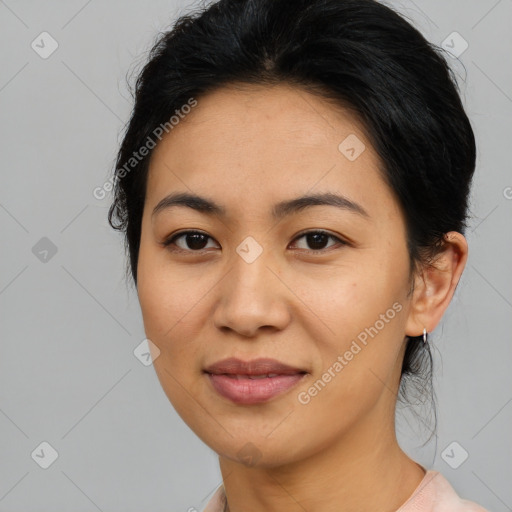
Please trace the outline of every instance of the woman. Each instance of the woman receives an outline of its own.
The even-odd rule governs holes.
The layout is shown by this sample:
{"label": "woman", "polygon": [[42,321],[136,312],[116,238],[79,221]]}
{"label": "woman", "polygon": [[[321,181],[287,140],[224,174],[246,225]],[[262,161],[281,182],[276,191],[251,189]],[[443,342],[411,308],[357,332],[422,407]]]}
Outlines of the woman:
{"label": "woman", "polygon": [[223,482],[204,510],[219,512],[279,511],[485,511],[481,506],[460,498],[441,473],[421,467],[400,448],[395,434],[395,408],[399,394],[405,396],[411,378],[431,383],[431,359],[428,338],[445,313],[464,268],[468,250],[464,234],[469,189],[475,166],[475,139],[447,63],[422,35],[393,10],[372,0],[223,0],[177,21],[173,29],[160,37],[137,81],[134,110],[117,158],[115,197],[108,216],[113,227],[125,231],[130,273],[135,282],[156,372],[169,401],[191,429],[218,454]]}

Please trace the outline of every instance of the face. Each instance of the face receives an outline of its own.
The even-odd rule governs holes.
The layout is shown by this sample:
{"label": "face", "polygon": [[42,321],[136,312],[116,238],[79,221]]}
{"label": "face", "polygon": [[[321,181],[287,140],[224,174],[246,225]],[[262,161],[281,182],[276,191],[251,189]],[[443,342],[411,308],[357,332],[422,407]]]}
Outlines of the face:
{"label": "face", "polygon": [[[220,456],[233,461],[251,459],[253,465],[269,466],[296,461],[312,455],[357,432],[379,431],[384,423],[391,423],[403,353],[405,329],[409,308],[409,266],[404,217],[391,190],[381,178],[378,158],[353,114],[304,91],[281,85],[273,87],[223,88],[198,99],[198,105],[165,136],[153,152],[148,175],[138,266],[138,292],[146,335],[151,340],[155,371],[170,402],[189,427]],[[230,357],[246,361],[268,357],[296,369],[292,375],[233,383],[233,376],[213,377],[204,371],[211,365]],[[219,206],[206,209],[191,200],[161,206],[162,199],[177,193],[196,195]],[[292,202],[302,196],[318,196],[300,203]],[[222,386],[236,395],[219,393]],[[323,204],[337,196],[337,204]]]}

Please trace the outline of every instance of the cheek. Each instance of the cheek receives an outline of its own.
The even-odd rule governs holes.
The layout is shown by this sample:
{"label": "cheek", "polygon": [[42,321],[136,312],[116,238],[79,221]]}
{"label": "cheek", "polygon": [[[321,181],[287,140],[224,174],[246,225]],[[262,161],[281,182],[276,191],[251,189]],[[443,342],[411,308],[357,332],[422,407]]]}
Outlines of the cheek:
{"label": "cheek", "polygon": [[[308,386],[301,388],[318,407],[314,414],[321,414],[322,407],[345,407],[354,412],[363,409],[376,400],[396,366],[403,339],[406,314],[406,305],[403,300],[403,291],[405,285],[391,269],[392,265],[382,269],[382,262],[372,265],[361,260],[358,264],[339,272],[328,279],[301,280],[301,287],[297,295],[304,297],[304,302],[315,315],[307,315],[312,320],[305,328],[316,345],[320,356],[316,370],[315,378],[320,380],[314,390]],[[311,409],[316,409],[314,404]]]}
{"label": "cheek", "polygon": [[162,385],[172,402],[177,405],[184,390],[172,379],[176,380],[194,395],[197,379],[201,374],[201,367],[206,349],[204,340],[210,338],[202,333],[212,316],[210,299],[219,277],[203,268],[170,264],[164,251],[141,247],[138,268],[138,294],[146,336],[161,350],[158,357],[154,362],[154,366]]}
{"label": "cheek", "polygon": [[137,291],[147,335],[151,334],[159,341],[165,343],[166,339],[174,336],[175,331],[181,328],[180,324],[186,325],[189,320],[189,315],[194,313],[194,306],[206,286],[199,273],[194,276],[190,276],[180,268],[169,264],[164,251],[141,245],[138,264],[138,280]]}
{"label": "cheek", "polygon": [[288,276],[294,284],[293,290],[301,300],[297,302],[297,318],[304,319],[308,311],[307,318],[311,319],[307,328],[315,339],[326,348],[330,347],[336,353],[341,350],[361,333],[363,342],[365,329],[375,325],[376,321],[378,331],[388,331],[393,323],[395,332],[400,323],[397,309],[402,309],[399,305],[393,308],[393,304],[401,299],[403,286],[391,268],[383,268],[381,263],[363,257],[349,265],[326,272],[324,268],[310,274],[304,273],[300,276]]}
{"label": "cheek", "polygon": [[159,353],[153,361],[153,366],[162,388],[178,414],[188,423],[201,416],[201,410],[194,410],[194,401],[189,397],[198,395],[198,377],[200,373],[199,363],[202,352],[196,330],[199,316],[206,314],[199,299],[209,287],[199,278],[193,278],[164,263],[157,251],[146,251],[141,248],[138,266],[138,284],[137,288],[146,336],[158,347]]}

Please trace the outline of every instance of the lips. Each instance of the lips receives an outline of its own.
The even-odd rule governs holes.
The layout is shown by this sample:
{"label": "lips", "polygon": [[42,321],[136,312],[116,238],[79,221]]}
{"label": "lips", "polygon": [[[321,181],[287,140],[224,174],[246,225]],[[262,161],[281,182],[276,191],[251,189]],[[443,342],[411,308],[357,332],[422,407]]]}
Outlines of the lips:
{"label": "lips", "polygon": [[301,369],[289,366],[276,360],[263,358],[245,362],[235,358],[230,358],[218,362],[206,368],[205,372],[215,391],[220,395],[239,405],[251,405],[265,402],[287,391],[299,383],[305,376],[307,372]]}
{"label": "lips", "polygon": [[206,373],[221,375],[219,374],[234,375],[247,378],[248,377],[256,378],[266,376],[273,377],[271,376],[303,374],[308,372],[299,368],[292,367],[273,359],[265,358],[254,359],[246,362],[236,358],[228,358],[213,364],[205,369]]}

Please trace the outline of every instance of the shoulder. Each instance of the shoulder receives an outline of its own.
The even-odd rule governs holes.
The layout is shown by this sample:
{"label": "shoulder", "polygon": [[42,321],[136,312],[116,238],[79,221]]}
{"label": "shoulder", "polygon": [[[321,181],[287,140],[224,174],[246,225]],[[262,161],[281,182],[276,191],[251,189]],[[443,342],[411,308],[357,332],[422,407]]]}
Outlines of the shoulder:
{"label": "shoulder", "polygon": [[478,504],[460,497],[446,478],[440,472],[433,470],[428,470],[424,478],[412,495],[400,508],[397,512],[490,512]]}

